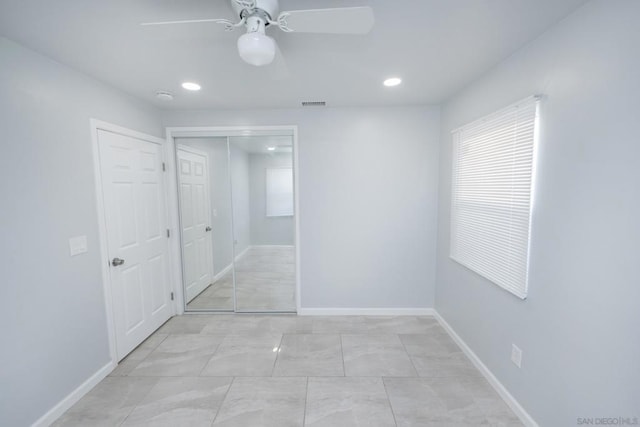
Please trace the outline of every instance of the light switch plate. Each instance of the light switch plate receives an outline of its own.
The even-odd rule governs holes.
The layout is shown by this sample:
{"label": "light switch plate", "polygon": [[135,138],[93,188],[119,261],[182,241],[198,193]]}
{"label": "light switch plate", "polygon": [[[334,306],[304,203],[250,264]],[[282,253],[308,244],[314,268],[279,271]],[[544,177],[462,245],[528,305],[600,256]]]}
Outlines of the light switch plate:
{"label": "light switch plate", "polygon": [[86,253],[88,249],[87,244],[87,239],[86,235],[81,235],[83,236],[78,236],[70,238],[69,241],[70,256],[75,256],[84,253]]}

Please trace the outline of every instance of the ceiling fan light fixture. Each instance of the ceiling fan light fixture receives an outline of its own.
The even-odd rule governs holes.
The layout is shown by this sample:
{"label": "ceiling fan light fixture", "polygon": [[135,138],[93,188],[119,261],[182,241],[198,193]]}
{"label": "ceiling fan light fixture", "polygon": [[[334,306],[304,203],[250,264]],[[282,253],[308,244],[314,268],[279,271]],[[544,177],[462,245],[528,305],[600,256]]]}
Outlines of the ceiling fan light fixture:
{"label": "ceiling fan light fixture", "polygon": [[272,63],[275,57],[276,51],[276,45],[274,39],[258,31],[255,32],[248,32],[240,37],[237,44],[240,57],[246,62],[255,66],[263,66]]}

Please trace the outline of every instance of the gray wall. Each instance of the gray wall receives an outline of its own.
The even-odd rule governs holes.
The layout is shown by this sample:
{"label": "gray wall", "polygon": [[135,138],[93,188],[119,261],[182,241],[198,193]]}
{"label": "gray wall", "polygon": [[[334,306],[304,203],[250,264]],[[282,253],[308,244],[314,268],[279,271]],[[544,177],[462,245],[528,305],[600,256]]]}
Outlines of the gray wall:
{"label": "gray wall", "polygon": [[230,155],[231,177],[231,182],[233,205],[233,221],[235,244],[235,255],[236,257],[251,245],[250,205],[249,154],[241,149],[231,144],[229,151]]}
{"label": "gray wall", "polygon": [[209,168],[211,215],[211,224],[212,230],[214,274],[217,274],[230,265],[233,257],[233,251],[231,195],[229,179],[229,163],[226,136],[217,138],[176,138],[176,144],[185,145],[207,153],[209,160]]}
{"label": "gray wall", "polygon": [[[3,343],[0,349],[0,424],[10,426],[28,426],[58,403],[109,361],[107,330],[99,251],[93,162],[89,119],[93,117],[155,135],[163,135],[159,115],[154,109],[47,58],[0,37],[0,128],[2,132],[2,153],[0,157],[0,194],[3,201],[0,210],[0,269],[3,274],[0,290],[0,324],[4,325]],[[88,253],[73,257],[69,256],[68,238],[76,235],[88,235]]]}
{"label": "gray wall", "polygon": [[164,113],[164,125],[169,126],[201,126],[278,125],[297,124],[299,128],[299,162],[302,306],[306,308],[339,307],[349,308],[432,307],[435,277],[435,257],[438,165],[439,111],[438,107],[397,107],[393,108],[339,108],[241,111],[168,111]]}
{"label": "gray wall", "polygon": [[266,170],[269,168],[293,168],[293,154],[263,154],[253,153],[249,155],[250,163],[250,187],[251,245],[294,245],[294,221],[292,216],[282,217],[266,217]]}
{"label": "gray wall", "polygon": [[[577,417],[640,417],[640,342],[638,338],[640,289],[639,283],[640,199],[640,143],[640,57],[639,2],[634,0],[592,1],[446,103],[443,109],[440,188],[436,308],[541,426],[575,426]],[[536,92],[548,96],[542,104],[538,170],[533,211],[529,298],[523,302],[449,259],[449,224],[451,176],[451,130],[468,122]],[[516,343],[523,351],[522,370],[509,362],[511,343]]]}

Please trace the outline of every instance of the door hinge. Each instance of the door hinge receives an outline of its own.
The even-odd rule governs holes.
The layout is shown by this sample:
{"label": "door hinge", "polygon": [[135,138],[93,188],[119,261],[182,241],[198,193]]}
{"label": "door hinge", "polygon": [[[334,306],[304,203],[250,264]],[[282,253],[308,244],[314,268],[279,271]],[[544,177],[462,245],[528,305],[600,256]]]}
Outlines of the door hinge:
{"label": "door hinge", "polygon": [[167,229],[166,232],[167,238],[170,238],[170,229]]}
{"label": "door hinge", "polygon": [[162,166],[162,170],[165,171],[166,171],[166,165],[163,161]]}
{"label": "door hinge", "polygon": [[170,297],[173,302],[174,298],[174,293],[172,292],[171,291],[170,296]]}

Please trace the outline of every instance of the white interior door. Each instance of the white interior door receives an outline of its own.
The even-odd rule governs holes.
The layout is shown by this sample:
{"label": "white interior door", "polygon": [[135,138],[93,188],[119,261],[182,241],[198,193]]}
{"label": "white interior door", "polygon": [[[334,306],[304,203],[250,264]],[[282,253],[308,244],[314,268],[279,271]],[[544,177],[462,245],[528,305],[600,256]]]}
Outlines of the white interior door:
{"label": "white interior door", "polygon": [[212,283],[214,274],[212,242],[210,220],[210,192],[208,164],[208,157],[206,153],[194,149],[190,147],[178,146],[177,151],[181,205],[183,259],[186,303],[191,301]]}
{"label": "white interior door", "polygon": [[162,147],[160,144],[103,130],[98,130],[98,140],[109,257],[112,303],[116,333],[116,352],[119,361],[159,327],[172,315],[173,309],[170,302],[169,267],[169,255]]}

